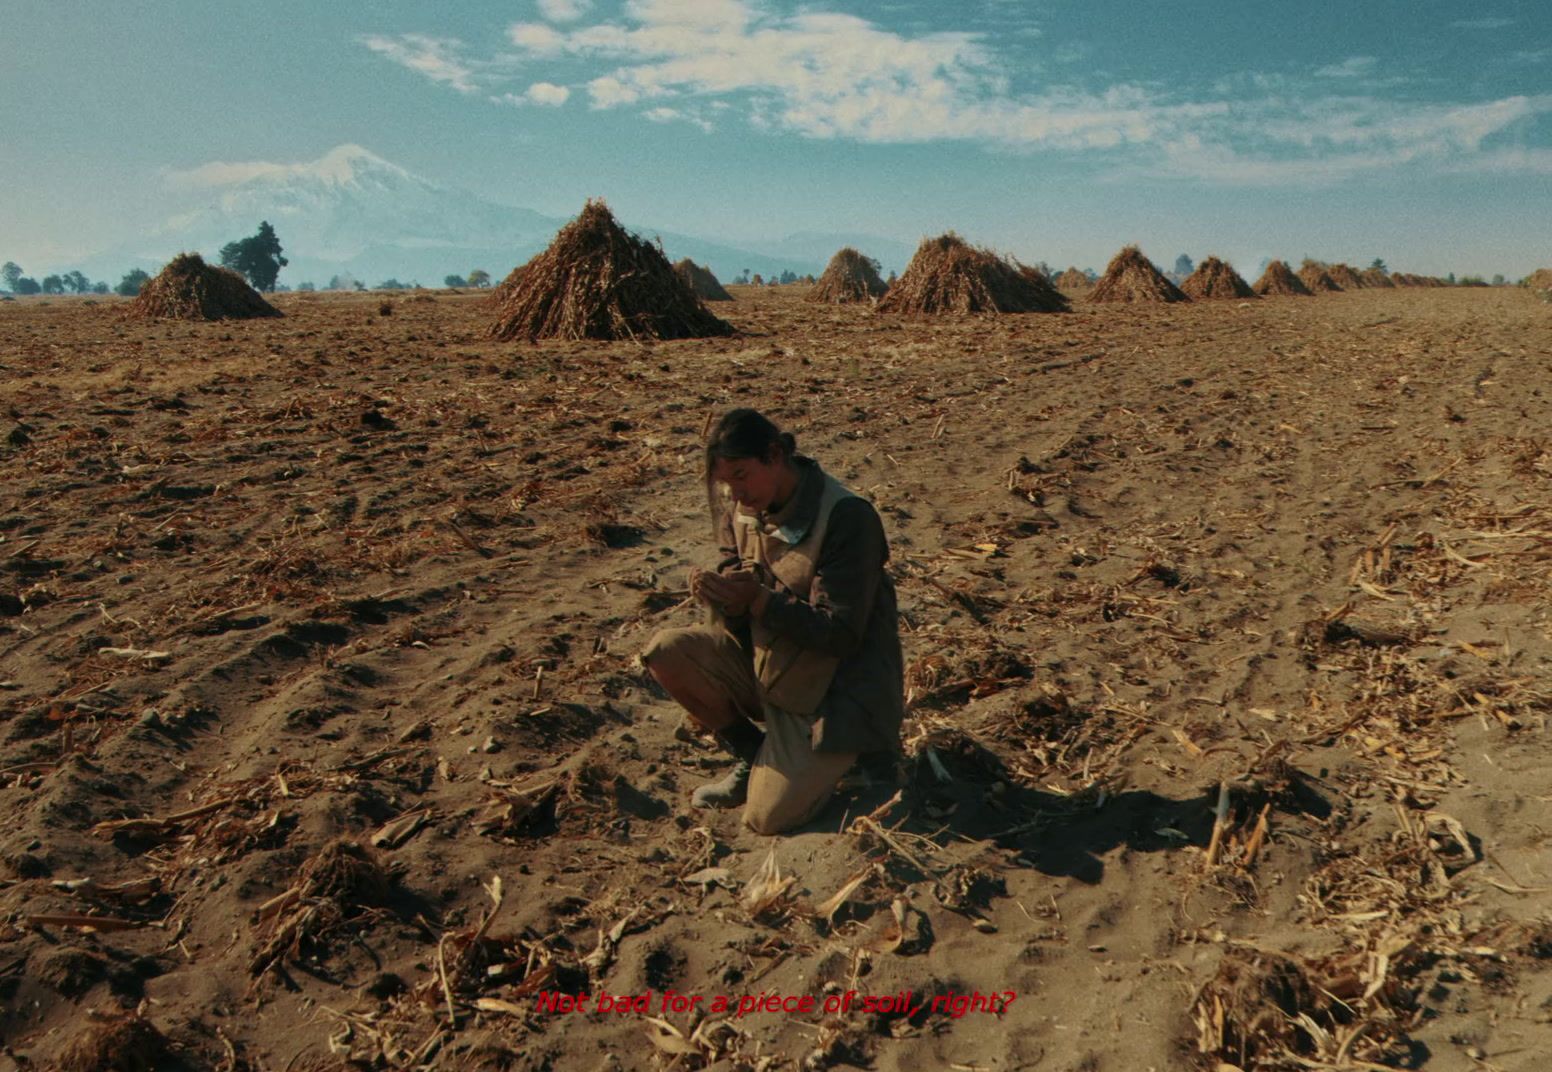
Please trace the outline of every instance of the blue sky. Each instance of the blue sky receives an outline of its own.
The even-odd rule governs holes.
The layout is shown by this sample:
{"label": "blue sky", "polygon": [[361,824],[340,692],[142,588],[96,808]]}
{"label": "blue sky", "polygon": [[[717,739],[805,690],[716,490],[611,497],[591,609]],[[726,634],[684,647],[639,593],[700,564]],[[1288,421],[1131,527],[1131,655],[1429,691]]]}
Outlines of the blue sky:
{"label": "blue sky", "polygon": [[1099,267],[1122,245],[1136,241],[1157,261],[1217,253],[1252,271],[1263,257],[1386,260],[1396,270],[1519,275],[1552,263],[1552,9],[1545,2],[1235,4],[971,0],[955,5],[919,0],[523,0],[456,4],[161,1],[123,3],[9,4],[0,33],[0,158],[7,187],[0,201],[0,256],[41,272],[151,228],[252,164],[305,162],[352,142],[432,181],[562,217],[601,194],[621,216],[670,230],[747,243],[795,232],[869,232],[909,242],[947,228],[1025,259]]}

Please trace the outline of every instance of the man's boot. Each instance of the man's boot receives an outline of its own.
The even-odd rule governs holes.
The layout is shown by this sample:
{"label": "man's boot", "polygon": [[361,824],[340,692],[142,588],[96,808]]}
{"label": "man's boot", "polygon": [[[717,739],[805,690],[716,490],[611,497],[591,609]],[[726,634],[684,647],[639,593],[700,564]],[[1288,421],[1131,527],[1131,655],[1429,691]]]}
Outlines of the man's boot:
{"label": "man's boot", "polygon": [[748,720],[740,720],[716,734],[718,740],[735,759],[734,767],[721,779],[701,786],[692,792],[691,802],[693,806],[703,808],[734,808],[746,803],[752,764],[763,741],[764,734]]}

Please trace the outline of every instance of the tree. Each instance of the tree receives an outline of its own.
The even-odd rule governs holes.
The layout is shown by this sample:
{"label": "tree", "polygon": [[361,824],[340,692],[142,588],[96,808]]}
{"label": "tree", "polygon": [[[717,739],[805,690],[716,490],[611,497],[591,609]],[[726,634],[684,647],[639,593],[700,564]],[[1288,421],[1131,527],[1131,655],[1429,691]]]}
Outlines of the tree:
{"label": "tree", "polygon": [[43,294],[63,294],[66,288],[62,277],[57,274],[45,276],[41,283],[41,289]]}
{"label": "tree", "polygon": [[223,266],[241,273],[259,291],[273,291],[279,270],[289,263],[282,255],[282,247],[272,226],[266,221],[261,221],[256,235],[224,245],[220,252],[220,261]]}
{"label": "tree", "polygon": [[444,285],[449,288],[461,288],[469,285],[468,281],[462,276],[453,274],[444,277]]}
{"label": "tree", "polygon": [[118,285],[114,288],[115,292],[121,295],[130,297],[137,296],[146,283],[150,281],[150,276],[146,271],[137,268],[126,273]]}
{"label": "tree", "polygon": [[24,276],[16,280],[13,286],[13,292],[19,295],[34,295],[41,292],[41,286],[37,280],[33,278]]}
{"label": "tree", "polygon": [[1375,258],[1372,262],[1370,266],[1371,269],[1377,269],[1382,272],[1388,272],[1388,268],[1383,259],[1381,258]]}
{"label": "tree", "polygon": [[1182,253],[1177,257],[1174,267],[1174,273],[1182,278],[1190,276],[1194,271],[1194,266],[1191,258],[1186,254]]}
{"label": "tree", "polygon": [[303,281],[297,285],[296,290],[300,293],[310,293],[315,292],[316,288],[315,284],[311,281]]}
{"label": "tree", "polygon": [[469,272],[466,278],[468,286],[476,288],[484,288],[489,286],[491,278],[489,272],[483,269],[477,268]]}
{"label": "tree", "polygon": [[23,269],[13,261],[7,261],[0,269],[0,278],[4,279],[8,289],[15,293],[17,281],[23,276]]}
{"label": "tree", "polygon": [[64,285],[72,292],[78,294],[86,293],[90,288],[90,281],[78,270],[73,270],[63,276]]}
{"label": "tree", "polygon": [[1501,274],[1495,274],[1492,278],[1491,285],[1496,287],[1500,286],[1504,286],[1506,281],[1504,275],[1500,273]]}
{"label": "tree", "polygon": [[106,281],[100,281],[92,285],[91,289],[91,293],[101,295],[105,295],[111,292],[109,285]]}

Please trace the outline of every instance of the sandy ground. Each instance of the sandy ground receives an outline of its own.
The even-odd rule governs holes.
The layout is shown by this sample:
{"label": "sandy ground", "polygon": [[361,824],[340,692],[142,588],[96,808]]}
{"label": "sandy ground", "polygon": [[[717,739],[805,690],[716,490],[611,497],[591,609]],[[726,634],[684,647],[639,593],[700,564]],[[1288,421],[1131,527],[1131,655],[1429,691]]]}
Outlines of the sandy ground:
{"label": "sandy ground", "polygon": [[[0,1068],[110,1068],[84,1048],[108,1031],[157,1068],[816,1069],[831,1067],[1084,1070],[1307,1068],[1545,1069],[1552,1046],[1552,766],[1548,762],[1552,307],[1523,289],[1404,290],[1144,308],[1083,305],[1070,314],[920,322],[802,303],[801,288],[735,289],[735,339],[655,345],[495,345],[479,295],[282,295],[280,321],[208,324],[130,322],[116,300],[32,299],[0,307],[0,1053]],[[760,406],[881,510],[892,539],[912,703],[901,786],[856,787],[800,834],[769,840],[686,806],[689,791],[724,765],[644,679],[634,659],[654,629],[693,621],[683,574],[711,556],[698,449],[709,418],[734,405]],[[604,993],[648,1006],[598,1012]]]}

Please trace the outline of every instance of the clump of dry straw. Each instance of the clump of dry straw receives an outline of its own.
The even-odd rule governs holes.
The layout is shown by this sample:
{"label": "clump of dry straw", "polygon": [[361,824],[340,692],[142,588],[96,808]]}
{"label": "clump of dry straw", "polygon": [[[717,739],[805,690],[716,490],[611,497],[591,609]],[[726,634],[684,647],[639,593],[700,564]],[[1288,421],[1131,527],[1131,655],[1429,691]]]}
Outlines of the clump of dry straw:
{"label": "clump of dry straw", "polygon": [[878,309],[883,312],[939,314],[1055,312],[1068,310],[1068,302],[1038,270],[1003,258],[986,249],[971,246],[953,232],[922,242],[904,273],[879,302]]}
{"label": "clump of dry straw", "polygon": [[568,340],[675,339],[731,335],[733,328],[708,311],[667,260],[660,248],[627,232],[617,223],[602,200],[590,200],[579,217],[561,230],[548,248],[513,272],[501,286],[502,300],[490,334],[499,339],[564,339]]}

